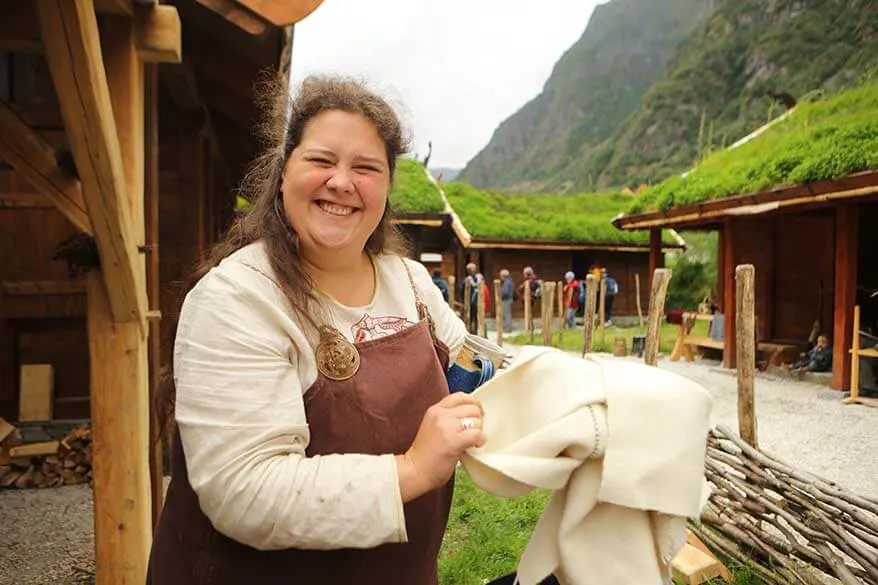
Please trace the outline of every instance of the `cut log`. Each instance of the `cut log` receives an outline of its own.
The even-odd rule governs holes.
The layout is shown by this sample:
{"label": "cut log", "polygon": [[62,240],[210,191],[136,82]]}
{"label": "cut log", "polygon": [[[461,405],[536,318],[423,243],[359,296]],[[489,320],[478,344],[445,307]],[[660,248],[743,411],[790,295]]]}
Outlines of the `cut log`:
{"label": "cut log", "polygon": [[729,573],[722,564],[713,556],[692,545],[687,542],[672,562],[672,572],[676,581],[691,585],[700,585],[716,578],[726,578],[724,573]]}
{"label": "cut log", "polygon": [[31,443],[17,446],[10,448],[9,453],[10,457],[28,457],[54,455],[57,454],[59,447],[59,441],[46,441],[48,442]]}

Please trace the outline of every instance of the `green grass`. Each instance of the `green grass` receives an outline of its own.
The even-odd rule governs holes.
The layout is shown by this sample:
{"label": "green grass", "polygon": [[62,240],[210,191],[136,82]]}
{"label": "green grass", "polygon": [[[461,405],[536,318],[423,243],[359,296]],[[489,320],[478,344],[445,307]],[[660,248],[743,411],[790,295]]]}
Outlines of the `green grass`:
{"label": "green grass", "polygon": [[437,186],[426,175],[426,169],[419,162],[408,159],[398,159],[394,187],[390,195],[390,202],[394,211],[398,213],[438,213],[443,211],[444,204]]}
{"label": "green grass", "polygon": [[[449,522],[439,560],[439,579],[441,585],[479,585],[514,571],[540,516],[551,496],[550,491],[536,490],[520,498],[506,499],[490,495],[476,486],[464,470],[460,468],[456,475],[455,494]],[[749,568],[730,561],[727,565],[733,574],[734,585],[763,585]]]}
{"label": "green grass", "polygon": [[[646,335],[646,325],[640,326],[635,324],[630,326],[612,326],[604,329],[604,340],[601,344],[600,328],[595,327],[593,351],[598,352],[611,352],[616,338],[624,338],[629,352],[632,346],[632,338],[637,335]],[[566,329],[562,332],[554,331],[552,339],[552,346],[563,350],[581,352],[583,347],[583,326],[579,326],[573,330]],[[669,355],[675,343],[678,333],[678,327],[664,322],[661,328],[660,346],[659,351]],[[530,335],[522,333],[506,339],[508,343],[515,345],[542,345],[542,334],[538,332],[533,337],[533,342]],[[693,329],[692,335],[707,336],[707,321],[697,321]]]}
{"label": "green grass", "polygon": [[630,211],[636,213],[658,209],[665,210],[675,207],[730,196],[764,191],[772,188],[843,177],[854,172],[878,169],[878,81],[872,81],[820,101],[801,103],[789,117],[773,126],[762,135],[733,150],[724,150],[707,157],[698,167],[685,177],[674,176],[644,191],[632,205]]}
{"label": "green grass", "polygon": [[[452,182],[442,186],[446,196],[468,231],[476,238],[505,240],[648,245],[649,235],[645,232],[618,231],[611,223],[612,219],[631,205],[633,201],[633,196],[613,192],[566,195],[544,194],[507,194],[484,191],[462,182]],[[669,232],[664,232],[664,241],[667,245],[678,243]]]}
{"label": "green grass", "polygon": [[550,498],[550,492],[536,490],[525,496],[513,499],[506,499],[491,495],[476,486],[463,469],[457,471],[453,506],[439,561],[440,585],[478,585],[515,571],[521,554],[524,550],[537,522]]}

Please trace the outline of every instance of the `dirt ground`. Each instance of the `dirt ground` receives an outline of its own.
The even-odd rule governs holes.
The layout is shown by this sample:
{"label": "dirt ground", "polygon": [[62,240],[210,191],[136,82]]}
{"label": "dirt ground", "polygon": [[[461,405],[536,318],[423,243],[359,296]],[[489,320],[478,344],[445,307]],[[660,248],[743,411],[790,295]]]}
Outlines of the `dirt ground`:
{"label": "dirt ground", "polygon": [[[863,494],[878,497],[878,410],[862,406],[846,406],[841,403],[841,394],[822,385],[759,375],[756,388],[759,442],[762,448],[796,466]],[[93,560],[93,527],[91,491],[86,485],[50,489],[0,491],[0,585],[82,585],[92,582]],[[676,363],[661,360],[658,365],[703,384],[714,398],[712,422],[736,429],[736,379],[730,373],[712,365]]]}

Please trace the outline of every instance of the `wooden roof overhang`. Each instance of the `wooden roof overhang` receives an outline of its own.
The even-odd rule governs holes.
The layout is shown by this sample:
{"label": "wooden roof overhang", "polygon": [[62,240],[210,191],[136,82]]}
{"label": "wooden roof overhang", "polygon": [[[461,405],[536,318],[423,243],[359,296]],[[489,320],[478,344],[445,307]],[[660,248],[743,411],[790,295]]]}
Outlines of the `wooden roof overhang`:
{"label": "wooden roof overhang", "polygon": [[756,193],[721,198],[701,203],[681,206],[666,210],[619,216],[612,221],[618,229],[628,230],[704,228],[720,224],[724,218],[733,217],[763,216],[769,214],[794,210],[808,210],[831,206],[834,202],[853,199],[878,197],[878,170],[867,170],[835,179],[822,180],[812,183],[781,187]]}
{"label": "wooden roof overhang", "polygon": [[[510,249],[540,251],[586,251],[639,252],[648,253],[651,247],[647,244],[611,243],[545,241],[525,240],[507,240],[474,238],[465,247],[469,249]],[[662,249],[667,252],[684,250],[685,244],[673,245],[665,244]]]}

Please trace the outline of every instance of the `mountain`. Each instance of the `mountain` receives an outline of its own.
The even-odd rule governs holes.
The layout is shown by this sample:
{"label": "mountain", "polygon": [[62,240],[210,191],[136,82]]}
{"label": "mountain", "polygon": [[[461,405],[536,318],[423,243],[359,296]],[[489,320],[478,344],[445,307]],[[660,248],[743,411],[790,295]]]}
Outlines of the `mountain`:
{"label": "mountain", "polygon": [[[668,68],[669,74],[646,93],[636,111],[613,134],[596,155],[585,157],[564,171],[568,174],[593,173],[599,185],[614,185],[657,181],[689,168],[703,153],[734,143],[785,110],[767,94],[787,93],[797,100],[856,83],[878,69],[878,2],[874,0],[728,0],[720,5],[710,19],[679,46]],[[557,179],[553,185],[558,188],[563,184]]]}
{"label": "mountain", "polygon": [[[649,0],[612,0],[593,15],[581,40],[560,59],[542,94],[500,125],[488,146],[469,163],[459,178],[487,188],[543,190],[561,192],[654,182],[690,168],[703,154],[734,142],[784,111],[784,106],[769,97],[769,92],[809,99],[820,92],[854,84],[878,70],[878,2],[874,0],[717,0],[713,7],[710,2],[689,2],[690,17],[686,19],[685,2],[664,1],[665,12],[677,14],[672,34],[668,32],[668,21],[647,13]],[[588,39],[598,39],[612,23],[620,29],[642,25],[644,38],[666,38],[663,66],[648,79],[648,86],[636,95],[645,82],[643,71],[615,69],[598,76],[595,67],[597,56],[613,50],[620,59],[619,44],[605,38],[598,51],[578,52]],[[601,114],[599,123],[584,115],[572,117],[563,104],[585,104]],[[621,93],[608,93],[607,87],[630,89],[624,101]],[[596,18],[608,18],[615,6],[614,20],[593,26]],[[643,63],[647,56],[638,52],[632,62]],[[553,132],[536,131],[551,126]],[[563,141],[564,148],[550,147]]]}
{"label": "mountain", "polygon": [[638,105],[643,95],[663,75],[663,67],[675,48],[695,26],[709,14],[713,0],[612,0],[596,7],[581,37],[561,58],[555,66],[541,93],[500,125],[487,146],[467,165],[457,178],[479,187],[502,188],[512,190],[530,190],[565,173],[564,169],[590,153],[592,149],[608,138]]}

